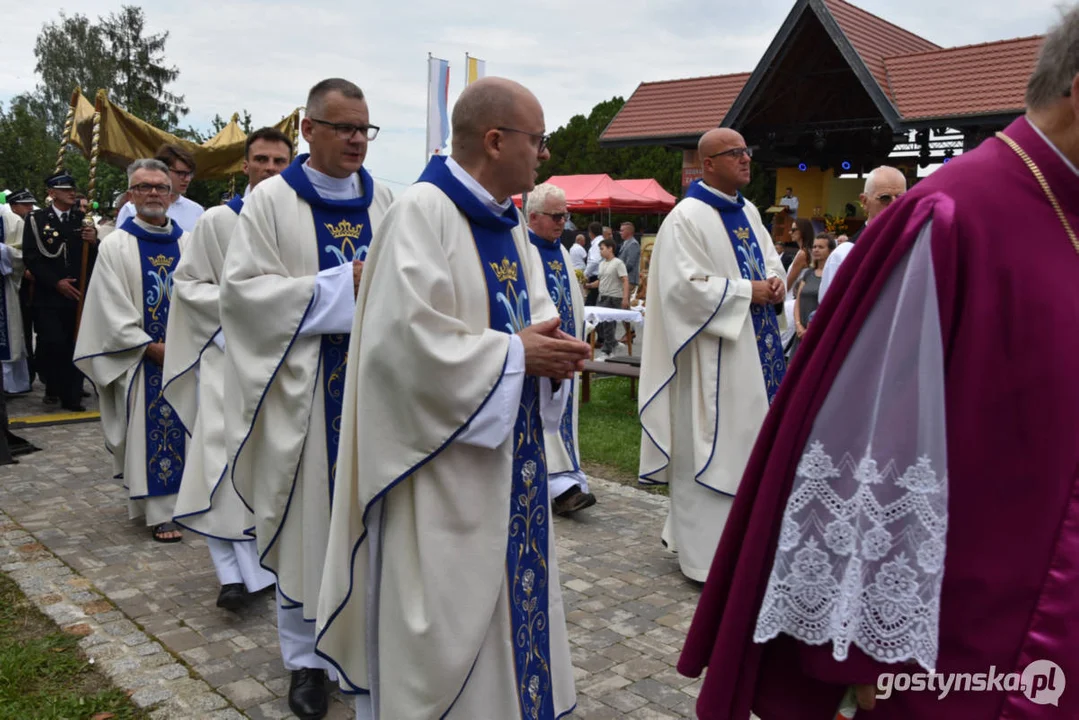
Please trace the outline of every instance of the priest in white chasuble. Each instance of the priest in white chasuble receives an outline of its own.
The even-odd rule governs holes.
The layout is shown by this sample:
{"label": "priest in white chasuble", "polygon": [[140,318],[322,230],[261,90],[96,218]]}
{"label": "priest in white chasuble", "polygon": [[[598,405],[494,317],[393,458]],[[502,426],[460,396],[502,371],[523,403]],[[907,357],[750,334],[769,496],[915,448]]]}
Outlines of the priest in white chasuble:
{"label": "priest in white chasuble", "polygon": [[[549,183],[543,183],[528,194],[527,213],[530,240],[537,250],[543,265],[548,292],[562,319],[561,330],[583,341],[584,331],[583,313],[584,300],[580,285],[575,275],[569,253],[561,243],[562,232],[569,217],[564,190]],[[587,478],[581,468],[578,444],[578,413],[580,389],[576,377],[572,380],[564,412],[558,426],[545,426],[545,445],[549,476],[548,482],[553,512],[566,517],[595,504],[597,499],[589,490]]]}
{"label": "priest in white chasuble", "polygon": [[219,297],[221,274],[228,245],[247,194],[260,183],[282,172],[292,158],[292,140],[275,128],[262,128],[247,136],[243,169],[249,180],[244,196],[234,196],[227,204],[208,209],[197,222],[173,278],[173,294],[167,334],[164,373],[164,395],[191,433],[188,456],[175,509],[175,523],[204,535],[221,585],[217,606],[234,611],[244,608],[251,594],[274,584],[273,575],[260,566],[254,538],[245,532],[254,525],[253,516],[240,499],[226,475],[227,464],[224,435],[224,371],[226,344],[220,328]]}
{"label": "priest in white chasuble", "polygon": [[485,78],[467,87],[453,109],[453,157],[433,157],[418,182],[399,197],[380,228],[361,285],[351,345],[334,508],[318,615],[319,651],[337,665],[343,690],[357,694],[357,717],[385,720],[559,718],[571,712],[576,700],[550,513],[543,429],[558,424],[573,374],[588,355],[588,345],[560,331],[561,320],[547,292],[543,267],[510,196],[533,187],[537,166],[548,158],[542,107],[528,90],[503,78]]}
{"label": "priest in white chasuble", "polygon": [[361,89],[345,79],[329,79],[312,87],[301,128],[311,154],[298,156],[280,175],[263,182],[247,198],[228,247],[220,289],[221,324],[226,344],[225,399],[225,433],[231,480],[242,501],[252,510],[261,563],[277,576],[278,627],[285,668],[291,671],[290,706],[299,717],[321,717],[326,711],[326,672],[331,667],[314,653],[314,621],[330,518],[348,346],[360,273],[371,241],[393,199],[389,190],[374,181],[363,165],[369,141],[378,134]]}
{"label": "priest in white chasuble", "polygon": [[642,484],[668,484],[671,504],[661,541],[677,555],[684,576],[703,583],[761,424],[787,368],[780,336],[786,318],[777,316],[772,306],[783,301],[786,275],[757,209],[738,192],[750,180],[750,153],[740,133],[722,127],[705,133],[699,144],[703,175],[661,225],[650,261],[648,315],[644,330],[639,404],[642,427],[640,474]]}
{"label": "priest in white chasuble", "polygon": [[167,167],[158,160],[144,159],[133,162],[128,168],[129,188],[137,214],[99,244],[98,258],[87,289],[75,351],[75,364],[94,384],[99,396],[102,425],[108,450],[113,454],[115,471],[128,490],[130,518],[144,517],[155,541],[176,543],[183,536],[171,521],[186,457],[186,431],[175,411],[162,395],[162,372],[173,275],[189,237],[166,216],[171,186]]}
{"label": "priest in white chasuble", "polygon": [[22,255],[24,224],[22,218],[9,208],[6,203],[0,206],[0,361],[3,365],[4,379],[4,391],[8,393],[22,392],[30,389],[25,358],[26,351],[22,311],[20,305],[20,290],[25,268]]}

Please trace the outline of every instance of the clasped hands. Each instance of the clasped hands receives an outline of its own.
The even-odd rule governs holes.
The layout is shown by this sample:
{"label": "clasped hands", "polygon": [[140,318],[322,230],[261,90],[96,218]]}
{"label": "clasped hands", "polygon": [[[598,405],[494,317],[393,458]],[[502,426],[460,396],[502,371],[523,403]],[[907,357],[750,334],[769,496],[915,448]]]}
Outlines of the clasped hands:
{"label": "clasped hands", "polygon": [[562,380],[571,380],[576,372],[583,370],[584,363],[591,355],[591,346],[562,331],[560,318],[555,317],[549,320],[526,327],[517,333],[524,349],[526,374]]}
{"label": "clasped hands", "polygon": [[777,277],[771,277],[764,281],[751,281],[752,287],[752,292],[751,303],[756,304],[767,305],[783,302],[786,294],[786,290],[785,283]]}

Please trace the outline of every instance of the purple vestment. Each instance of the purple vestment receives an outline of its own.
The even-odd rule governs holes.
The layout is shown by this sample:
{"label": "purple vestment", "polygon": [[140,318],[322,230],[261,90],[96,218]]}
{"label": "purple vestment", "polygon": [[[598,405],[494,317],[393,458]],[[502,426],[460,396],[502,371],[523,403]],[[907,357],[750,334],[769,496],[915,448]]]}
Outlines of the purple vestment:
{"label": "purple vestment", "polygon": [[[949,521],[940,611],[938,673],[1021,673],[1030,662],[1043,659],[1056,663],[1070,682],[1056,705],[1035,705],[1019,691],[951,692],[942,700],[929,691],[896,692],[871,712],[858,711],[857,720],[1019,719],[1079,718],[1079,283],[1079,255],[1030,170],[1004,142],[993,137],[925,179],[866,228],[817,312],[763,425],[731,511],[679,663],[679,672],[696,678],[708,666],[696,709],[703,720],[744,720],[752,709],[765,720],[825,720],[832,717],[847,684],[876,684],[878,672],[922,672],[918,666],[877,663],[853,646],[845,663],[833,659],[831,645],[808,646],[783,635],[762,645],[752,640],[777,546],[781,523],[797,465],[815,419],[846,356],[893,269],[911,249],[923,225],[932,219],[931,249],[938,298],[944,359]],[[1079,229],[1079,178],[1023,117],[1004,130],[1040,167],[1072,228]]]}

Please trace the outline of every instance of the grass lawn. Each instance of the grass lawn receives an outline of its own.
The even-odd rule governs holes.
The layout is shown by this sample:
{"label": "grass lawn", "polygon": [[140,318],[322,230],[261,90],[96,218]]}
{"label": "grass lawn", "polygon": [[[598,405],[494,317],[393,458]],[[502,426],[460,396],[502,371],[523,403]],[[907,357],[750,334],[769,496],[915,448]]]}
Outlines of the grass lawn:
{"label": "grass lawn", "polygon": [[591,398],[589,403],[581,403],[579,411],[579,441],[582,464],[586,473],[666,495],[666,487],[639,486],[637,482],[639,464],[641,429],[638,417],[637,399],[629,397],[630,379],[623,377],[598,378],[593,374],[591,382]]}
{"label": "grass lawn", "polygon": [[24,596],[14,581],[0,572],[0,720],[141,720],[150,717],[134,705],[123,691],[113,688],[105,676],[93,669],[77,646],[78,638],[62,632]]}

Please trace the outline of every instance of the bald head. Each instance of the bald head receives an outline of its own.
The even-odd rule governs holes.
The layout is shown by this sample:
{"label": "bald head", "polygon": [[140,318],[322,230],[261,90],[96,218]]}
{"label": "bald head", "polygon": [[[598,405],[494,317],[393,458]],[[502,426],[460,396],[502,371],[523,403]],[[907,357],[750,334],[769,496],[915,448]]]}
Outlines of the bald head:
{"label": "bald head", "polygon": [[861,196],[861,200],[866,210],[867,222],[872,220],[895,200],[906,192],[907,188],[906,178],[901,171],[893,167],[887,166],[881,166],[870,172],[866,179],[865,190]]}
{"label": "bald head", "polygon": [[715,128],[705,133],[697,144],[702,170],[702,179],[707,185],[730,195],[736,194],[738,190],[749,183],[751,165],[744,138],[741,134],[731,128]]}
{"label": "bald head", "polygon": [[453,139],[452,143],[454,155],[470,156],[482,150],[484,136],[489,130],[500,127],[514,127],[520,113],[534,110],[541,113],[539,102],[531,92],[517,82],[500,77],[486,77],[471,84],[463,91],[454,107],[451,122]]}
{"label": "bald head", "polygon": [[504,78],[488,77],[469,85],[459,97],[452,114],[452,158],[500,202],[510,195],[531,190],[535,184],[539,165],[550,157],[546,144],[546,131],[542,107],[534,95],[520,84]]}
{"label": "bald head", "polygon": [[698,144],[698,151],[702,159],[715,153],[732,148],[745,146],[744,138],[735,130],[728,128],[715,128],[705,133],[701,138]]}

